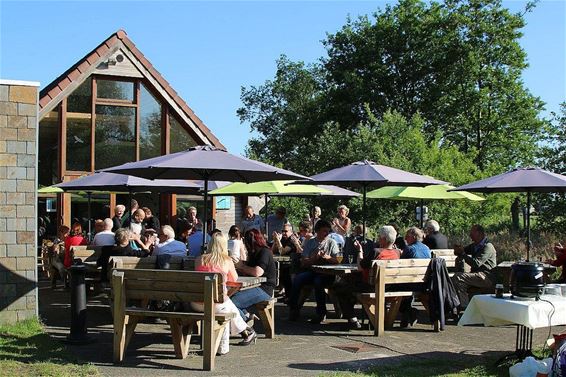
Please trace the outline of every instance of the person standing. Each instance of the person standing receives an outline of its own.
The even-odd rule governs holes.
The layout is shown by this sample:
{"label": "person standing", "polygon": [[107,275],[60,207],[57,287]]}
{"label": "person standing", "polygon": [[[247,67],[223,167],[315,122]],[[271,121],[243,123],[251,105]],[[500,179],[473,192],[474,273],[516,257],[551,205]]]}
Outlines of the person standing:
{"label": "person standing", "polygon": [[272,244],[273,240],[273,232],[278,232],[279,234],[282,230],[284,225],[288,223],[288,219],[284,216],[286,216],[286,209],[283,207],[278,207],[274,214],[267,215],[266,227],[266,231],[268,238],[268,244]]}
{"label": "person standing", "polygon": [[114,215],[112,219],[113,223],[112,232],[116,232],[118,229],[122,227],[123,220],[123,216],[126,209],[124,205],[120,204],[118,204],[117,206],[116,204],[114,211]]}
{"label": "person standing", "polygon": [[351,225],[351,220],[347,217],[349,213],[349,208],[344,205],[340,205],[337,209],[337,217],[333,219],[332,226],[332,230],[337,233],[344,237],[347,237],[350,231]]}
{"label": "person standing", "polygon": [[254,213],[253,207],[248,205],[244,211],[244,215],[242,219],[240,228],[242,233],[246,234],[247,230],[256,229],[261,233],[264,228],[264,223],[261,217]]}
{"label": "person standing", "polygon": [[146,229],[152,229],[156,231],[157,233],[160,229],[160,222],[158,218],[153,215],[152,210],[148,207],[144,207],[141,209],[145,212],[145,217],[143,222],[145,230]]}
{"label": "person standing", "polygon": [[448,240],[446,236],[440,232],[440,227],[438,222],[432,219],[425,222],[425,230],[426,236],[423,241],[423,242],[428,248],[433,250],[436,249],[448,249]]}
{"label": "person standing", "polygon": [[104,229],[100,232],[96,233],[92,242],[92,246],[110,246],[115,244],[115,234],[112,230],[114,224],[112,219],[107,218],[103,221]]}

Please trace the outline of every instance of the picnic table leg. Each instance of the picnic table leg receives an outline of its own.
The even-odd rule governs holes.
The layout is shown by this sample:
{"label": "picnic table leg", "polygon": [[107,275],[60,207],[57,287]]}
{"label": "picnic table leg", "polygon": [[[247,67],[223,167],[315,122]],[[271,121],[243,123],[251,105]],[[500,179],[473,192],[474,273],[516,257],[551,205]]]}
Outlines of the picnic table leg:
{"label": "picnic table leg", "polygon": [[386,312],[384,316],[384,324],[386,328],[390,328],[394,326],[393,325],[399,311],[400,306],[403,298],[401,297],[393,297],[388,300],[389,302],[390,300],[390,307]]}
{"label": "picnic table leg", "polygon": [[274,338],[275,333],[274,304],[270,303],[266,305],[257,305],[258,312],[260,316],[264,329],[266,337],[270,339]]}
{"label": "picnic table leg", "polygon": [[119,362],[123,361],[126,345],[126,323],[127,319],[124,312],[125,307],[124,284],[124,274],[117,272],[113,274],[112,278],[114,297],[114,323],[113,356],[114,362]]}
{"label": "picnic table leg", "polygon": [[216,283],[216,277],[205,277],[204,316],[202,329],[203,347],[203,370],[210,371],[214,369],[215,355],[216,350],[214,347],[214,334],[215,314],[215,309],[213,299],[214,286]]}
{"label": "picnic table leg", "polygon": [[135,316],[129,316],[128,321],[125,328],[125,342],[124,349],[126,349],[127,348],[134,333],[135,329],[137,325],[141,319],[141,317]]}
{"label": "picnic table leg", "polygon": [[183,324],[180,319],[169,319],[168,321],[170,325],[171,333],[175,352],[175,356],[180,359],[184,359],[188,354],[188,344],[187,340],[188,338],[189,326]]}

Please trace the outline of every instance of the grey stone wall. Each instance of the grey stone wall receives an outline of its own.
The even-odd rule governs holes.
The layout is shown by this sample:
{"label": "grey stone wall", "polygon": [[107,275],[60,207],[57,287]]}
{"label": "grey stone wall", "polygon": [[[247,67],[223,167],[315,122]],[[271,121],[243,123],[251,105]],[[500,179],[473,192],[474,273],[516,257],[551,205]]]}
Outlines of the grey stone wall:
{"label": "grey stone wall", "polygon": [[37,265],[36,230],[37,202],[36,193],[37,189],[36,172],[37,167],[38,83],[0,80],[0,323],[11,323],[37,315]]}

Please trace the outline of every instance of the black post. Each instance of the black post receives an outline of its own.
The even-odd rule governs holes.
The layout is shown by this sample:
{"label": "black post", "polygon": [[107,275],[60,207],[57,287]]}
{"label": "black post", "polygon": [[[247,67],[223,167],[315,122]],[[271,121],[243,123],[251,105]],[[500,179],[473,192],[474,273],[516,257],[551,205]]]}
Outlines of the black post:
{"label": "black post", "polygon": [[422,230],[424,223],[424,201],[422,198],[420,201],[420,217],[419,221],[420,227]]}
{"label": "black post", "polygon": [[367,239],[366,238],[366,201],[367,185],[365,182],[363,185],[363,205],[362,209],[363,215],[363,240]]}
{"label": "black post", "polygon": [[529,190],[527,193],[527,201],[526,220],[527,240],[527,259],[525,260],[529,261],[530,257],[531,240],[530,225],[530,219],[531,197],[531,193]]}
{"label": "black post", "polygon": [[88,202],[87,212],[88,222],[88,237],[87,237],[89,242],[92,241],[91,219],[91,192],[87,192]]}
{"label": "black post", "polygon": [[206,245],[207,226],[208,204],[208,177],[204,177],[204,212],[203,216],[204,220],[203,229],[203,238],[202,242],[201,255],[205,249]]}
{"label": "black post", "polygon": [[265,233],[268,239],[269,239],[269,232],[267,220],[268,214],[268,194],[266,193],[264,194],[265,206],[265,222],[264,220],[265,228]]}
{"label": "black post", "polygon": [[86,292],[85,282],[86,266],[84,265],[74,265],[70,267],[71,283],[71,320],[70,333],[65,341],[75,344],[84,344],[92,341],[87,335],[87,315]]}

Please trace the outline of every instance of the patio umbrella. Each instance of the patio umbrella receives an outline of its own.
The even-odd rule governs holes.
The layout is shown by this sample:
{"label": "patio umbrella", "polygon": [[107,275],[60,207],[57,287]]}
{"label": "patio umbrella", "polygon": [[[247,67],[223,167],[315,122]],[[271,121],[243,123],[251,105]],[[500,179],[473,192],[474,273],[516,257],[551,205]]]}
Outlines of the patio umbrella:
{"label": "patio umbrella", "polygon": [[[481,201],[486,200],[482,197],[465,191],[447,191],[456,187],[446,184],[441,185],[431,185],[423,187],[415,187],[393,186],[383,187],[367,193],[367,198],[374,199],[403,200],[420,200],[421,214],[423,214],[424,200],[462,200]],[[423,216],[420,217],[420,222],[421,229],[423,225]]]}
{"label": "patio umbrella", "polygon": [[127,175],[101,172],[89,175],[67,182],[60,183],[51,187],[65,191],[86,191],[88,199],[87,213],[88,219],[88,234],[91,235],[91,195],[93,191],[116,192],[128,191],[131,203],[131,192],[139,192],[150,191],[162,193],[187,193],[189,194],[198,193],[201,186],[197,182],[186,180],[150,180]]}
{"label": "patio umbrella", "polygon": [[209,180],[219,180],[237,182],[252,182],[274,180],[309,179],[301,175],[260,162],[231,154],[224,150],[211,146],[206,145],[193,147],[185,151],[129,163],[107,169],[103,171],[132,175],[148,179],[195,179],[204,181],[204,220],[203,245],[205,244]]}
{"label": "patio umbrella", "polygon": [[526,168],[518,168],[505,173],[457,187],[452,191],[464,191],[489,193],[500,192],[527,192],[527,209],[526,218],[527,240],[527,261],[529,260],[531,243],[530,230],[530,218],[531,196],[531,192],[566,192],[566,176],[554,173],[539,168],[531,167]]}
{"label": "patio umbrella", "polygon": [[363,201],[363,205],[362,209],[363,215],[363,235],[365,239],[366,194],[368,188],[377,188],[387,186],[422,186],[438,184],[445,184],[446,182],[440,181],[433,178],[374,163],[367,160],[355,162],[346,166],[338,168],[319,174],[310,177],[313,184],[329,184],[344,185],[362,189]]}
{"label": "patio umbrella", "polygon": [[46,186],[46,187],[39,188],[37,192],[40,193],[45,194],[60,193],[64,192],[61,188],[53,186]]}

